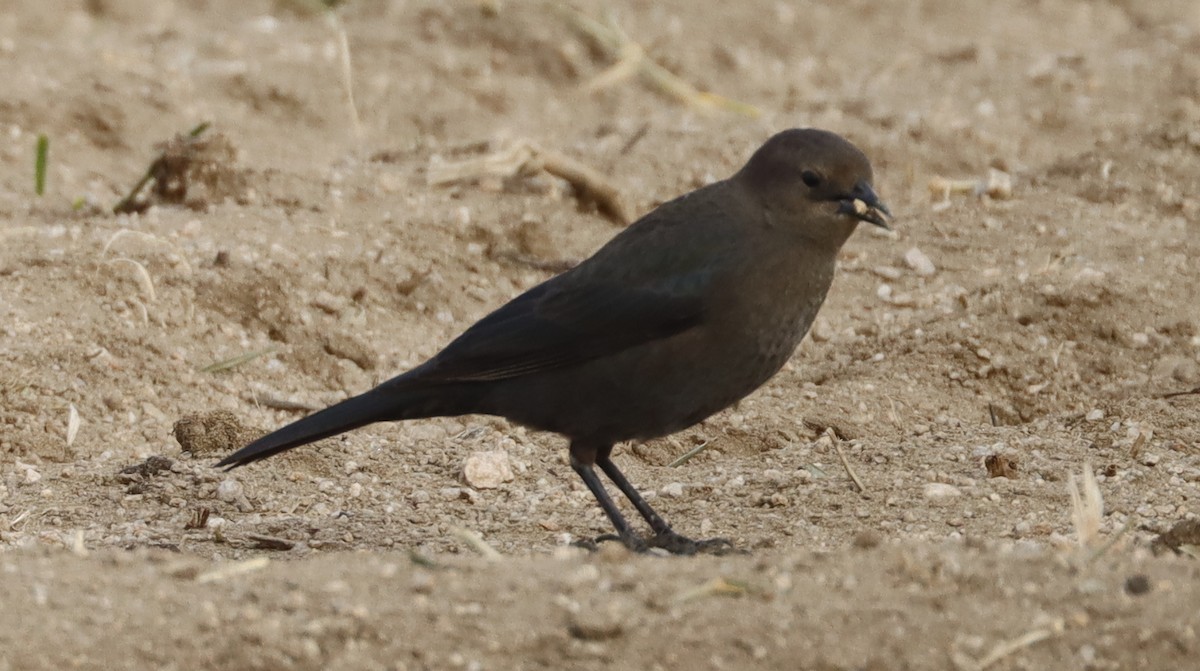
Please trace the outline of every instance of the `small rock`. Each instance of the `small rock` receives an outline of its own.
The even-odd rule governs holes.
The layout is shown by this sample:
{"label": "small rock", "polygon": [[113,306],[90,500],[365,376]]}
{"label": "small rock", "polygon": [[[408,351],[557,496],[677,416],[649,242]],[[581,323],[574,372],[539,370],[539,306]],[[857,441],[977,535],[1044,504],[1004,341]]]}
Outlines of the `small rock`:
{"label": "small rock", "polygon": [[1154,364],[1151,374],[1154,378],[1186,384],[1195,384],[1200,382],[1200,364],[1188,357],[1176,356],[1164,357]]}
{"label": "small rock", "polygon": [[815,342],[826,342],[832,338],[833,332],[827,320],[819,316],[814,322],[810,330],[810,337]]}
{"label": "small rock", "polygon": [[858,532],[852,540],[852,546],[857,549],[871,549],[879,546],[883,541],[883,536],[877,531],[873,529],[863,529]]}
{"label": "small rock", "polygon": [[886,280],[893,281],[897,281],[903,276],[903,272],[901,269],[891,266],[875,266],[870,270],[878,276]]}
{"label": "small rock", "polygon": [[625,631],[625,621],[628,617],[628,613],[618,603],[610,603],[602,606],[585,607],[572,616],[568,628],[570,634],[575,638],[587,641],[602,641],[617,638],[623,635]]}
{"label": "small rock", "polygon": [[664,497],[673,498],[677,498],[682,496],[684,491],[684,487],[682,483],[676,482],[665,484],[661,489],[661,493]]}
{"label": "small rock", "polygon": [[919,275],[924,276],[929,276],[934,275],[937,271],[936,267],[930,258],[922,251],[917,247],[913,247],[904,253],[904,262]]}
{"label": "small rock", "polygon": [[503,483],[515,479],[507,452],[500,450],[475,452],[467,457],[464,463],[462,474],[465,482],[477,489],[493,489],[498,487]]}
{"label": "small rock", "polygon": [[1125,590],[1129,595],[1138,596],[1148,593],[1151,589],[1151,584],[1148,577],[1143,574],[1136,574],[1129,577],[1125,582]]}
{"label": "small rock", "polygon": [[1013,181],[1011,175],[1003,171],[994,169],[989,169],[986,181],[983,186],[984,193],[989,197],[995,200],[1006,200],[1011,198],[1013,194]]}
{"label": "small rock", "polygon": [[218,499],[230,503],[237,502],[241,497],[243,492],[243,488],[240,482],[232,478],[227,478],[218,485],[216,492]]}
{"label": "small rock", "polygon": [[243,446],[253,437],[254,432],[243,426],[233,412],[226,410],[217,410],[209,412],[188,415],[175,422],[173,429],[174,437],[184,451],[198,456],[228,452]]}
{"label": "small rock", "polygon": [[1096,408],[1089,411],[1085,416],[1086,421],[1098,421],[1103,419],[1105,415],[1104,410]]}
{"label": "small rock", "polygon": [[988,474],[992,478],[1000,477],[1011,478],[1016,478],[1018,465],[1017,458],[1002,454],[988,454],[983,461]]}
{"label": "small rock", "polygon": [[1187,554],[1196,557],[1196,548],[1200,548],[1200,520],[1196,519],[1178,521],[1168,531],[1161,534],[1152,541],[1151,549],[1156,556],[1169,551],[1179,555]]}
{"label": "small rock", "polygon": [[956,497],[961,495],[961,491],[955,486],[944,483],[939,483],[935,482],[926,484],[923,491],[924,498],[933,499],[940,499]]}

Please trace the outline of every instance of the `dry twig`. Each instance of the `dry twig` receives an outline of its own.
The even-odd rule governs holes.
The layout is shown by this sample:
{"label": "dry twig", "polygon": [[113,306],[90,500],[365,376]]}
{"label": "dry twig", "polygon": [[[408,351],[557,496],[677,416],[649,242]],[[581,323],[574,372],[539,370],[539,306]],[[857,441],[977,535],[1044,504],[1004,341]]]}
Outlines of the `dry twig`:
{"label": "dry twig", "polygon": [[585,90],[593,91],[609,87],[626,80],[637,74],[659,91],[693,108],[708,110],[723,110],[754,118],[761,116],[761,109],[714,93],[699,90],[648,57],[643,47],[630,38],[611,16],[606,22],[596,20],[573,8],[559,6],[560,11],[571,26],[591,40],[616,63],[584,85]]}
{"label": "dry twig", "polygon": [[1078,483],[1073,473],[1068,475],[1068,486],[1072,507],[1072,522],[1081,548],[1093,548],[1100,536],[1100,527],[1103,514],[1103,500],[1091,466],[1085,463],[1082,475],[1082,484]]}
{"label": "dry twig", "polygon": [[855,472],[850,465],[841,447],[841,442],[832,428],[826,428],[826,435],[831,441],[846,472],[856,487],[858,492],[865,493],[866,491],[865,487]]}
{"label": "dry twig", "polygon": [[198,583],[217,582],[265,568],[269,565],[270,559],[261,556],[246,560],[230,563],[200,574],[194,579]]}
{"label": "dry twig", "polygon": [[255,404],[265,407],[278,410],[293,411],[312,412],[321,409],[319,406],[281,398],[265,394],[255,394],[252,399]]}
{"label": "dry twig", "polygon": [[452,534],[478,553],[486,559],[492,561],[501,559],[502,555],[488,544],[478,533],[461,526],[455,526],[451,528]]}
{"label": "dry twig", "polygon": [[706,449],[712,442],[706,439],[704,442],[688,451],[667,465],[669,467],[676,467],[685,463]]}
{"label": "dry twig", "polygon": [[451,163],[440,163],[429,166],[427,173],[427,180],[430,186],[442,186],[454,183],[475,181],[489,177],[507,179],[522,173],[543,171],[569,182],[582,197],[595,201],[601,212],[618,223],[626,225],[633,222],[634,216],[622,199],[618,188],[604,175],[584,164],[561,153],[542,149],[529,140],[520,140],[508,147],[482,157]]}
{"label": "dry twig", "polygon": [[964,671],[983,671],[1001,660],[1033,645],[1062,633],[1065,628],[1065,622],[1060,618],[1055,618],[1047,626],[1031,630],[1013,639],[999,643],[986,655],[977,661],[957,652],[953,653],[953,661],[958,668]]}
{"label": "dry twig", "polygon": [[[167,152],[163,151],[156,157],[142,177],[132,188],[129,193],[113,207],[113,213],[118,214],[136,212],[144,208],[138,204],[138,197],[145,186],[155,179],[161,165],[166,159]],[[192,129],[184,139],[185,141],[198,139],[210,126],[210,122],[203,122]]]}

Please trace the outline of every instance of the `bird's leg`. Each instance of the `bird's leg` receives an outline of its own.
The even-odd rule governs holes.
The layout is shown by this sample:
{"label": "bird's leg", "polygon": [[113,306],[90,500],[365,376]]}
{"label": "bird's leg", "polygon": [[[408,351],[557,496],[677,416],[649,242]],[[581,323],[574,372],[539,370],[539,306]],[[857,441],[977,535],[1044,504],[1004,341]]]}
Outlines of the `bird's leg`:
{"label": "bird's leg", "polygon": [[[634,532],[604,487],[593,467],[598,449],[584,446],[578,443],[572,443],[570,447],[570,466],[581,478],[601,507],[617,532],[617,538],[631,550],[640,551],[645,549],[645,544]],[[612,450],[610,445],[607,449]]]}
{"label": "bird's leg", "polygon": [[601,453],[596,460],[596,464],[628,499],[650,526],[655,535],[674,533],[670,526],[650,505],[640,494],[616,466],[607,453]]}
{"label": "bird's leg", "polygon": [[649,504],[610,459],[611,447],[598,453],[595,463],[630,501],[652,529],[654,536],[648,543],[651,547],[662,548],[673,554],[694,554],[701,552],[724,554],[733,550],[733,544],[726,539],[719,538],[696,541],[676,533],[671,527]]}

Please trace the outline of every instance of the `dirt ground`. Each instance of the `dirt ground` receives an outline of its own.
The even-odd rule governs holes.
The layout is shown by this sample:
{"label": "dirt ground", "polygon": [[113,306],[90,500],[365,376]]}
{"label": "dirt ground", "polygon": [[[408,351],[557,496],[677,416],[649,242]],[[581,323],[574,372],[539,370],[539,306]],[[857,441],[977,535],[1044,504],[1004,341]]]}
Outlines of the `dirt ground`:
{"label": "dirt ground", "polygon": [[[578,2],[581,14],[616,23],[666,73],[754,109],[680,102],[578,30],[570,12],[543,2],[350,1],[332,17],[283,0],[11,2],[0,23],[0,669],[351,669],[1175,669],[1200,668],[1200,305],[1200,11],[1193,0],[972,2]],[[845,248],[833,290],[813,331],[781,375],[743,403],[678,436],[619,448],[617,460],[683,534],[728,537],[746,554],[688,558],[633,556],[609,544],[591,554],[568,545],[608,530],[603,514],[567,465],[563,440],[483,417],[377,425],[224,475],[210,466],[249,438],[406,370],[500,303],[596,250],[620,225],[577,185],[532,166],[487,175],[528,145],[590,166],[634,213],[733,172],[773,131],[800,126],[826,127],[853,139],[874,161],[878,190],[898,217],[893,235],[861,229]],[[498,451],[512,477],[489,489],[462,476],[468,458]],[[37,135],[50,139],[45,195],[33,193]],[[151,166],[154,179],[116,215],[112,212]]]}

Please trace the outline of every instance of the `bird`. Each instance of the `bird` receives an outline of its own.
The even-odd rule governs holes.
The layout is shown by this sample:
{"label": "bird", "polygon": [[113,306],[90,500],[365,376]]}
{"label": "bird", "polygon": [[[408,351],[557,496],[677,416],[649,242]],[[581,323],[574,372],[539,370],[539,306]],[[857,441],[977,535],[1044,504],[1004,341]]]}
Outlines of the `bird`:
{"label": "bird", "polygon": [[[531,288],[478,321],[431,358],[365,392],[304,417],[254,441],[215,464],[230,469],[377,422],[475,414],[500,416],[514,423],[566,437],[570,465],[590,491],[616,531],[596,540],[617,540],[635,552],[659,548],[669,554],[724,553],[733,545],[724,538],[694,540],[675,531],[619,470],[612,458],[614,446],[624,441],[659,438],[692,426],[750,395],[784,367],[813,322],[833,281],[838,252],[861,221],[890,231],[891,213],[874,190],[872,165],[862,151],[840,135],[826,130],[794,127],[769,137],[736,173],[657,206],[574,267]],[[650,527],[650,536],[639,534],[621,512],[598,475],[597,469],[613,483]]]}

